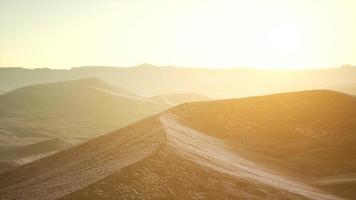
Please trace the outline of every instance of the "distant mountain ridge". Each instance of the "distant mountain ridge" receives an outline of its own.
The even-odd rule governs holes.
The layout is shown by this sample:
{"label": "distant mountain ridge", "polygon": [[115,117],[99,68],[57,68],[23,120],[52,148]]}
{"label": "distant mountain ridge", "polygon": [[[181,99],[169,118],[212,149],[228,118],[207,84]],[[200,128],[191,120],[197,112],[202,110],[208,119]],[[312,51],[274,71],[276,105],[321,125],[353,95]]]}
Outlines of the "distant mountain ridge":
{"label": "distant mountain ridge", "polygon": [[21,87],[35,84],[62,81],[91,77],[95,77],[141,95],[150,96],[173,93],[195,93],[216,98],[227,98],[240,97],[301,90],[330,88],[336,85],[346,84],[355,82],[356,78],[356,67],[344,67],[324,69],[306,70],[258,70],[245,68],[223,69],[188,68],[172,67],[158,67],[146,64],[134,67],[83,67],[73,68],[69,70],[49,69],[0,68],[0,89],[7,91],[13,90]]}

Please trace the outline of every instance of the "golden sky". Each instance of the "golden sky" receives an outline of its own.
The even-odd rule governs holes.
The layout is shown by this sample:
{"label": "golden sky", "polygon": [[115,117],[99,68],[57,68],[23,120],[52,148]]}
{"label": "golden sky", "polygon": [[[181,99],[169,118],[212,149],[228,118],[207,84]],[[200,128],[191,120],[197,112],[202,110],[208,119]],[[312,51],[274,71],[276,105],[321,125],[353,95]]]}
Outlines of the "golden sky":
{"label": "golden sky", "polygon": [[344,64],[356,64],[356,0],[350,0],[60,0],[0,0],[0,67],[44,67],[65,68],[88,65],[132,66],[142,63],[151,63],[157,65],[194,66],[199,67],[243,67],[292,69],[299,68],[313,68],[337,66]]}

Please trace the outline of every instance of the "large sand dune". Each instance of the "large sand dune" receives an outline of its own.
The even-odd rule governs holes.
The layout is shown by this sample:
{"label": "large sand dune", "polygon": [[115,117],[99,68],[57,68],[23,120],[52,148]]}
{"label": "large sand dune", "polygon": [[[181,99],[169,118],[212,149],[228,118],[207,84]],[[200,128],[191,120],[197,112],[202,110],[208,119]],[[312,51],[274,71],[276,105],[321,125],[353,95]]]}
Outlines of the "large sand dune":
{"label": "large sand dune", "polygon": [[355,144],[356,97],[329,91],[307,91],[249,98],[189,103],[183,104],[108,134],[48,157],[28,164],[0,175],[0,198],[5,199],[189,199],[326,199],[332,200],[353,199],[356,194],[351,181],[344,181],[334,188],[332,184],[325,187],[326,181],[356,173]]}

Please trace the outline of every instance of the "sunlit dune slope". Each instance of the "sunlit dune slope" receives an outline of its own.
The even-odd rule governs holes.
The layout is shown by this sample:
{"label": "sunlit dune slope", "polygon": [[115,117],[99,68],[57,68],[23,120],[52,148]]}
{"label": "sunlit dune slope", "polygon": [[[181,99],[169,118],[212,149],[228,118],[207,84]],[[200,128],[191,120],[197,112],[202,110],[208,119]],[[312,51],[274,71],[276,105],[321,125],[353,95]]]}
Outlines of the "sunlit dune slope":
{"label": "sunlit dune slope", "polygon": [[306,91],[248,98],[217,101],[186,103],[123,128],[51,156],[34,162],[0,175],[0,197],[7,199],[54,199],[63,197],[65,199],[302,199],[329,200],[352,199],[356,196],[353,180],[343,180],[356,172],[355,162],[356,148],[355,122],[356,118],[356,97],[329,91]]}
{"label": "sunlit dune slope", "polygon": [[[356,110],[355,97],[332,91],[321,90],[295,93],[286,93],[282,94],[248,98],[186,104],[182,105],[177,109],[171,111],[187,125],[207,134],[224,140],[233,148],[240,150],[248,156],[259,158],[259,153],[268,157],[270,163],[285,165],[299,172],[319,176],[334,173],[342,173],[342,170],[356,170],[356,166],[354,162],[356,151],[355,143],[356,137]],[[321,163],[323,168],[317,169]],[[289,162],[278,163],[282,160]]]}

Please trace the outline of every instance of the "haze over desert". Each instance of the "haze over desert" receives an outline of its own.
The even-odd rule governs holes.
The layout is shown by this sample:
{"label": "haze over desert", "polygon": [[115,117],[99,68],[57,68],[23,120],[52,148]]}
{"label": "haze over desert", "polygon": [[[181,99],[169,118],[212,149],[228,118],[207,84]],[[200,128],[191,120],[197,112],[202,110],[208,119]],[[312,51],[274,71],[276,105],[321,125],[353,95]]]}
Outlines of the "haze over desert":
{"label": "haze over desert", "polygon": [[174,200],[352,200],[356,198],[356,1],[348,0],[204,0],[154,0],[150,1],[98,0],[0,0],[0,200],[137,200]]}

